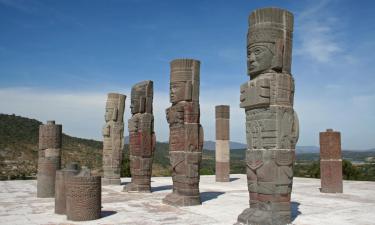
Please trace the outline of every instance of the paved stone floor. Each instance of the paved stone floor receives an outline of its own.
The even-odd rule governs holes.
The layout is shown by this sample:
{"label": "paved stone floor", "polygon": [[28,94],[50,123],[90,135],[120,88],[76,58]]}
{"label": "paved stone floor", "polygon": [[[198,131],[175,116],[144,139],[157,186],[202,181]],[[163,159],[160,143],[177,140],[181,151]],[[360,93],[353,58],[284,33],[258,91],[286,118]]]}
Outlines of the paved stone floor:
{"label": "paved stone floor", "polygon": [[[14,181],[0,181],[0,224],[16,225],[21,224],[103,224],[130,224],[134,225],[145,224],[233,224],[237,217],[248,204],[248,195],[245,175],[231,174],[231,182],[225,183],[215,183],[215,176],[202,176],[200,185],[201,195],[203,203],[199,206],[178,208],[162,204],[162,199],[166,194],[171,192],[172,183],[170,177],[152,177],[153,194],[130,194],[122,192],[122,186],[109,186],[103,187],[102,206],[102,218],[94,221],[80,222],[73,222],[66,220],[66,216],[54,214],[54,199],[36,199],[36,180]],[[295,178],[292,198],[293,224],[307,225],[314,224],[366,225],[375,224],[375,182],[344,181],[344,194],[324,194],[319,192],[320,180],[316,179]],[[122,180],[124,184],[130,181],[129,177]]]}

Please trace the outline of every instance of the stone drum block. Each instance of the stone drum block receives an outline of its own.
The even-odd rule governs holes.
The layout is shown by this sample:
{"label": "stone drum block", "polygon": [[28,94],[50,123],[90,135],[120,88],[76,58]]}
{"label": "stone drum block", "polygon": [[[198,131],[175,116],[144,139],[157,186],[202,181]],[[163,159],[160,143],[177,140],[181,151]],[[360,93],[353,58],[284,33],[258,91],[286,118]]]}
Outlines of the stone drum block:
{"label": "stone drum block", "polygon": [[85,174],[83,175],[78,174],[77,176],[71,176],[67,178],[67,182],[66,187],[67,187],[66,198],[66,212],[68,220],[79,221],[83,221],[99,219],[101,215],[101,176],[93,176]]}
{"label": "stone drum block", "polygon": [[68,163],[65,169],[56,171],[55,192],[55,213],[58,214],[66,214],[66,189],[67,191],[66,182],[68,178],[68,177],[77,175],[79,171],[78,164],[76,163]]}

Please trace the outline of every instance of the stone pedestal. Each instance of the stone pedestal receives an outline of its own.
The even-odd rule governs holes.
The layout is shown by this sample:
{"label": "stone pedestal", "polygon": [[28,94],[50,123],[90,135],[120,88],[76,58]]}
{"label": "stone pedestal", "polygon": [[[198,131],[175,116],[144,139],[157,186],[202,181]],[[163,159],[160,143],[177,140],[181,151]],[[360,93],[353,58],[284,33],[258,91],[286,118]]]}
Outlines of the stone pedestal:
{"label": "stone pedestal", "polygon": [[39,141],[38,162],[37,185],[37,197],[44,198],[53,198],[55,194],[55,180],[56,170],[59,170],[61,166],[61,155],[62,133],[62,125],[55,124],[55,121],[49,121],[44,125],[40,125],[39,130]]}
{"label": "stone pedestal", "polygon": [[103,136],[103,174],[102,185],[120,185],[121,182],[120,177],[122,158],[122,152],[124,144],[124,125],[123,118],[125,106],[125,102],[126,96],[121,94],[113,93],[109,93],[106,104],[105,121],[106,123],[103,128],[102,132]]}
{"label": "stone pedestal", "polygon": [[220,105],[215,107],[216,123],[216,141],[215,150],[216,168],[215,172],[216,176],[216,182],[229,182],[230,166],[230,147],[229,142],[230,136],[229,127],[230,109],[228,105]]}
{"label": "stone pedestal", "polygon": [[153,155],[155,148],[154,120],[152,107],[153,95],[153,81],[143,81],[133,86],[131,93],[131,108],[132,118],[128,121],[129,133],[130,166],[131,176],[131,182],[124,187],[124,191],[131,192],[151,192],[151,183],[152,167]]}
{"label": "stone pedestal", "polygon": [[67,187],[66,198],[66,212],[68,220],[79,221],[85,221],[99,219],[101,215],[101,176],[82,176],[78,175],[76,176],[71,176],[67,178],[67,182],[66,187]]}
{"label": "stone pedestal", "polygon": [[192,59],[179,59],[171,61],[170,101],[173,105],[166,110],[167,118],[170,130],[169,147],[169,152],[172,169],[173,192],[167,195],[163,200],[164,203],[176,206],[188,206],[201,204],[199,189],[199,170],[202,157],[203,137],[203,129],[200,123],[199,94],[199,80],[200,62]]}
{"label": "stone pedestal", "polygon": [[341,142],[340,132],[334,131],[331,129],[327,129],[326,132],[320,132],[320,166],[321,188],[321,192],[328,193],[343,193],[342,168]]}
{"label": "stone pedestal", "polygon": [[65,169],[56,171],[55,192],[55,213],[58,214],[66,214],[66,191],[67,189],[66,184],[67,180],[69,177],[77,175],[79,171],[78,164],[76,163],[68,163]]}
{"label": "stone pedestal", "polygon": [[297,114],[293,111],[294,87],[294,80],[291,74],[292,36],[293,28],[293,15],[288,11],[276,8],[264,8],[253,11],[249,18],[249,26],[247,52],[248,74],[251,80],[241,85],[240,107],[245,109],[246,119],[246,125],[247,149],[246,153],[248,188],[249,192],[249,208],[244,210],[238,217],[238,224],[284,225],[291,223],[291,196],[293,180],[293,165],[295,157],[295,148],[299,133],[299,126]]}

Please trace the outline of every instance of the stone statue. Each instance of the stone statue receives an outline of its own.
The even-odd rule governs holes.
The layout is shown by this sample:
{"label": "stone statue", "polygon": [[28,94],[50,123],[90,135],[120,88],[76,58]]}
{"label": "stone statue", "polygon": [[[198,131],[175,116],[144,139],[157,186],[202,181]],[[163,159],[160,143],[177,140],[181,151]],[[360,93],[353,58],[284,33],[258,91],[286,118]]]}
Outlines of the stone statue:
{"label": "stone statue", "polygon": [[294,82],[291,72],[291,67],[293,20],[293,15],[288,11],[276,8],[264,8],[253,11],[249,18],[249,29],[247,39],[247,63],[250,80],[241,86],[240,107],[245,109],[246,115],[246,134],[248,147],[246,154],[248,189],[250,197],[250,208],[246,209],[239,215],[237,224],[287,224],[291,222],[290,200],[292,188],[293,172],[293,164],[295,156],[295,148],[298,137],[299,124],[297,116],[293,109],[294,87]]}
{"label": "stone statue", "polygon": [[39,141],[38,162],[37,185],[37,197],[44,198],[53,198],[55,195],[55,181],[56,171],[60,169],[61,165],[61,157],[62,135],[62,125],[55,124],[55,121],[47,121],[47,124],[40,125],[39,130]]}
{"label": "stone statue", "polygon": [[152,104],[153,102],[153,82],[149,80],[138,83],[133,86],[131,93],[131,108],[132,118],[128,120],[129,138],[130,162],[130,169],[132,178],[131,183],[124,187],[124,191],[133,192],[151,192],[151,183],[152,167],[153,155],[155,147],[154,121]]}
{"label": "stone statue", "polygon": [[121,184],[120,176],[122,157],[122,151],[124,144],[124,126],[123,117],[124,113],[125,103],[126,96],[121,94],[113,93],[109,93],[108,98],[106,103],[105,120],[106,123],[102,130],[103,138],[103,179],[102,181],[103,185]]}
{"label": "stone statue", "polygon": [[199,170],[202,157],[203,137],[203,129],[200,123],[199,92],[199,80],[200,62],[192,59],[175,59],[170,64],[171,69],[170,86],[170,101],[173,105],[166,110],[166,115],[170,129],[169,150],[170,160],[172,168],[173,192],[167,195],[163,200],[164,203],[177,206],[188,206],[201,204],[199,189]]}

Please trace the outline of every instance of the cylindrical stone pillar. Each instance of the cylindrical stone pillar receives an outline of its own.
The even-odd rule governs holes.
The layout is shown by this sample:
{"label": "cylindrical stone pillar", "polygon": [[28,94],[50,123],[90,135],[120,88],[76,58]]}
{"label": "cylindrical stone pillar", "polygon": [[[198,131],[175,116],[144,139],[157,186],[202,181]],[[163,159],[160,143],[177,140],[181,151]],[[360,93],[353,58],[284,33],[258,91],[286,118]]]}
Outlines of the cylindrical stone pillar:
{"label": "cylindrical stone pillar", "polygon": [[230,166],[230,152],[229,139],[230,137],[229,126],[230,110],[229,105],[219,105],[215,107],[216,123],[216,146],[215,150],[216,166],[216,182],[229,182]]}
{"label": "cylindrical stone pillar", "polygon": [[62,132],[62,125],[55,124],[55,121],[47,121],[47,124],[39,126],[39,154],[38,163],[37,186],[37,197],[46,198],[50,197],[54,197],[55,191],[55,178],[56,170],[60,170],[61,160],[61,154]]}
{"label": "cylindrical stone pillar", "polygon": [[55,213],[58,214],[66,214],[66,189],[67,189],[66,185],[66,181],[68,177],[76,175],[79,171],[78,164],[76,163],[68,163],[65,169],[56,171],[55,192]]}
{"label": "cylindrical stone pillar", "polygon": [[73,176],[67,178],[66,209],[67,219],[75,221],[83,221],[99,219],[101,214],[101,176]]}
{"label": "cylindrical stone pillar", "polygon": [[320,166],[321,188],[321,192],[328,193],[343,193],[342,168],[341,142],[341,137],[340,132],[334,131],[331,129],[327,129],[326,132],[320,132]]}

